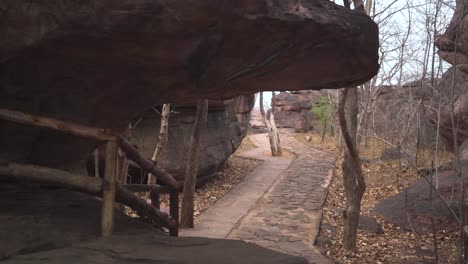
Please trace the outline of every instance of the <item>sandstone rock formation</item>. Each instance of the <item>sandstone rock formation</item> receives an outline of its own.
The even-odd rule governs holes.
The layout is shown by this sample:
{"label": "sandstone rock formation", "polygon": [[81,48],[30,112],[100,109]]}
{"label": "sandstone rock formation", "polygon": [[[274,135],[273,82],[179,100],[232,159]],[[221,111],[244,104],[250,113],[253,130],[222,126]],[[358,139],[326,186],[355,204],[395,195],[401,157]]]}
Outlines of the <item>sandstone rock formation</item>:
{"label": "sandstone rock formation", "polygon": [[[248,0],[226,1],[190,0],[36,0],[2,0],[0,6],[0,107],[77,122],[86,125],[111,129],[118,133],[123,132],[131,120],[155,105],[170,103],[174,105],[189,105],[201,98],[223,100],[264,90],[289,90],[335,88],[360,84],[374,76],[378,69],[378,28],[368,16],[338,6],[327,0],[302,0],[303,9],[299,12],[291,7],[298,3],[294,0]],[[205,240],[201,241],[171,240],[153,238],[142,247],[136,244],[141,259],[132,259],[133,252],[123,252],[121,243],[130,243],[130,238],[118,237],[98,249],[93,246],[80,244],[68,251],[57,250],[12,259],[9,263],[84,263],[82,259],[105,262],[111,259],[121,263],[149,262],[154,263],[191,263],[186,258],[191,254],[200,258],[198,263],[304,263],[303,259],[290,257],[241,242]],[[56,132],[14,124],[0,120],[0,159],[32,163],[74,170],[99,143]],[[7,238],[22,232],[31,223],[45,221],[43,230],[56,232],[51,237],[64,235],[68,224],[66,216],[69,211],[55,210],[58,204],[77,210],[72,215],[79,231],[98,221],[88,224],[83,206],[83,198],[72,204],[65,203],[49,192],[35,192],[28,200],[1,199],[0,204],[17,202],[19,215],[0,219],[17,225],[6,230]],[[57,247],[45,239],[50,234],[42,233],[29,238],[26,232],[13,253],[28,253]],[[49,204],[46,211],[30,210],[24,217],[24,211],[34,207],[41,196]],[[213,112],[211,126],[215,126],[224,112]],[[77,235],[72,242],[90,238]],[[180,118],[180,124],[190,122],[190,118]],[[228,125],[233,125],[232,116],[225,119]],[[234,146],[222,145],[223,150],[232,150]],[[225,262],[227,254],[236,258]],[[10,241],[1,239],[2,247]],[[209,262],[210,254],[218,253]],[[91,211],[98,217],[99,209]],[[53,254],[48,259],[43,256],[49,253]],[[89,232],[93,238],[97,232]]]}
{"label": "sandstone rock formation", "polygon": [[[224,99],[268,89],[285,90],[335,88],[359,84],[374,76],[378,69],[378,32],[376,24],[368,17],[324,0],[301,0],[305,12],[296,12],[292,7],[297,1],[285,0],[196,1],[176,0],[172,1],[152,0],[133,1],[125,0],[51,0],[45,1],[5,0],[0,2],[0,106],[7,108],[73,121],[87,125],[123,131],[131,119],[156,104],[169,103],[193,103],[198,98]],[[58,167],[68,167],[82,159],[96,146],[96,142],[0,121],[0,158],[24,162],[30,162]]]}
{"label": "sandstone rock formation", "polygon": [[[216,101],[210,100],[209,107],[207,127],[202,130],[199,167],[198,174],[204,176],[214,173],[229,157],[237,148],[247,133],[247,127],[250,114],[255,102],[255,95],[248,96],[238,96],[231,100],[221,101]],[[193,123],[196,111],[196,106],[176,106],[169,118],[169,141],[164,160],[160,163],[161,167],[167,170],[177,178],[183,180],[185,173],[187,147],[189,142]],[[143,114],[140,121],[134,130],[131,140],[132,144],[136,145],[140,152],[150,159],[157,143],[157,133],[159,132],[160,120],[160,116],[151,109]]]}
{"label": "sandstone rock formation", "polygon": [[291,128],[298,132],[306,132],[312,129],[317,123],[313,113],[311,111],[311,107],[314,103],[319,101],[321,96],[323,93],[319,91],[295,91],[291,92],[282,92],[275,96],[275,101],[271,100],[275,108],[275,120],[278,127]]}
{"label": "sandstone rock formation", "polygon": [[[447,150],[454,152],[455,148],[454,143],[454,129],[456,133],[456,143],[460,153],[460,157],[468,166],[468,75],[465,71],[457,70],[453,67],[447,71],[437,83],[435,89],[432,89],[430,84],[425,85],[425,90],[430,91],[430,96],[426,98],[425,104],[428,105],[426,115],[429,121],[436,129],[439,124],[440,137],[442,143],[443,142]],[[451,106],[450,100],[453,88],[453,119],[456,123],[452,127]]]}
{"label": "sandstone rock formation", "polygon": [[[444,75],[439,86],[442,89],[441,94],[447,98],[453,98],[453,110],[454,114],[453,119],[456,120],[455,131],[452,127],[450,104],[444,105],[441,110],[441,136],[447,144],[448,149],[454,151],[454,134],[457,134],[456,144],[460,147],[460,157],[468,169],[468,72],[468,30],[466,27],[468,24],[465,7],[467,5],[466,0],[462,1],[457,1],[456,9],[453,17],[445,33],[439,37],[436,43],[439,49],[438,55],[458,69],[450,68]],[[430,113],[429,118],[433,123],[436,119],[434,113]],[[468,174],[465,168],[465,173]]]}

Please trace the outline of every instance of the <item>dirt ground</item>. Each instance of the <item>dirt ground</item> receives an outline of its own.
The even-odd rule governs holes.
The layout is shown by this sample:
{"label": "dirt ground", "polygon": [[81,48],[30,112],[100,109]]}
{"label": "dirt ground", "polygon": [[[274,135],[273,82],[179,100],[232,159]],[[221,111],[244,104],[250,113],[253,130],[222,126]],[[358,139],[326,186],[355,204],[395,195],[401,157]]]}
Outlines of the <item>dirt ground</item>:
{"label": "dirt ground", "polygon": [[[343,221],[343,211],[345,207],[345,195],[343,186],[341,165],[342,161],[341,152],[336,139],[327,137],[322,143],[318,134],[301,134],[296,138],[317,148],[335,153],[338,157],[335,176],[330,188],[324,210],[320,233],[316,243],[322,252],[337,263],[435,263],[436,255],[439,263],[457,263],[457,259],[459,238],[458,229],[452,225],[436,225],[436,238],[437,250],[435,250],[433,233],[419,234],[402,228],[385,220],[382,216],[374,214],[372,210],[376,204],[403,191],[409,186],[419,180],[416,171],[404,161],[396,160],[384,160],[378,159],[385,148],[384,144],[376,140],[371,140],[367,148],[361,147],[360,154],[363,160],[363,169],[367,186],[362,202],[362,213],[360,227],[358,231],[358,252],[354,253],[345,250],[342,245]],[[448,162],[449,156],[443,153],[441,163]],[[426,162],[426,166],[431,162]]]}

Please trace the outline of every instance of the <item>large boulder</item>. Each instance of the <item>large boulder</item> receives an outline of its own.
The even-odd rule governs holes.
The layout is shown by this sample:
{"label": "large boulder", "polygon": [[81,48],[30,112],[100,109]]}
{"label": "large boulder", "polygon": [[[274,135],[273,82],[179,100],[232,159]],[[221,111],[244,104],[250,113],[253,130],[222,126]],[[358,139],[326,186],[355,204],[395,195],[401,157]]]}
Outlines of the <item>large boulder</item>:
{"label": "large boulder", "polygon": [[[378,27],[368,16],[345,8],[326,0],[300,0],[301,8],[293,8],[297,1],[285,0],[241,0],[237,1],[175,0],[171,1],[155,0],[2,0],[0,7],[0,107],[72,121],[87,125],[106,128],[121,132],[127,127],[131,119],[155,105],[166,103],[178,104],[193,103],[200,98],[223,99],[264,90],[288,90],[336,88],[360,84],[374,76],[378,69]],[[0,121],[0,158],[67,168],[81,160],[96,146],[96,142],[58,133]]]}
{"label": "large boulder", "polygon": [[306,132],[312,129],[318,122],[311,110],[313,104],[320,101],[320,99],[323,93],[319,91],[295,91],[291,92],[281,92],[275,96],[275,100],[272,100],[272,104],[275,110],[274,117],[275,115],[275,121],[278,127],[291,128],[298,132]]}
{"label": "large boulder", "polygon": [[[207,176],[215,172],[229,157],[236,150],[247,133],[247,128],[250,112],[254,105],[255,99],[255,95],[235,97],[233,100],[221,101],[209,101],[209,109],[208,113],[207,126],[202,129],[199,153],[200,154],[198,175]],[[164,152],[165,154],[160,166],[181,180],[184,178],[187,159],[188,147],[196,112],[196,106],[176,106],[170,115],[169,120],[168,147]],[[151,109],[143,114],[140,121],[132,133],[131,141],[145,157],[151,158],[157,143],[160,124],[160,116]]]}
{"label": "large boulder", "polygon": [[[453,120],[457,120],[455,126],[452,126],[451,103],[444,103],[441,108],[440,115],[440,134],[446,145],[449,150],[454,150],[454,143],[459,147],[460,157],[465,166],[468,166],[468,65],[468,12],[465,7],[468,1],[464,0],[462,1],[457,1],[454,15],[445,33],[437,38],[436,44],[439,49],[438,53],[440,57],[454,66],[446,72],[442,78],[441,83],[436,87],[441,90],[432,99],[431,103],[435,104],[438,99],[443,99],[438,105],[448,99],[453,101]],[[437,124],[437,114],[432,111],[428,113],[428,118],[435,124]],[[456,142],[454,137],[455,133],[457,135]],[[465,174],[468,174],[465,169]]]}
{"label": "large boulder", "polygon": [[[440,138],[447,150],[454,152],[455,148],[454,142],[459,149],[461,160],[468,165],[468,73],[452,67],[443,74],[442,78],[438,81],[434,88],[429,84],[425,85],[425,90],[430,92],[430,96],[426,97],[425,104],[429,106],[426,111],[426,116],[431,124],[436,128],[438,127]],[[450,103],[452,96],[453,91],[453,119],[455,122],[452,127],[452,104]],[[454,135],[456,132],[456,143]]]}

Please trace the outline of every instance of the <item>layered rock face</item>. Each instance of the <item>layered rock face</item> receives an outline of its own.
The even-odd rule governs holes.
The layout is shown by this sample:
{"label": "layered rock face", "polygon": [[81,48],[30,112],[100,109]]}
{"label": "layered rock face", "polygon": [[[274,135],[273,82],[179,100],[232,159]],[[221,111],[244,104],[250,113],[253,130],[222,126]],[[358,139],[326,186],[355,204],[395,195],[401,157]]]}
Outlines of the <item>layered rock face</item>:
{"label": "layered rock face", "polygon": [[[456,67],[448,70],[444,75],[439,86],[441,90],[441,94],[445,100],[453,98],[453,120],[456,122],[452,122],[451,107],[450,103],[442,105],[440,117],[441,131],[441,136],[444,140],[448,149],[454,151],[454,143],[459,146],[461,160],[463,160],[468,169],[468,70],[468,10],[464,7],[468,4],[466,0],[461,1],[457,1],[456,9],[453,17],[445,33],[439,37],[436,43],[439,49],[439,56]],[[430,112],[428,117],[435,125],[438,118],[434,112]],[[433,98],[434,104],[437,98]]]}
{"label": "layered rock face", "polygon": [[323,93],[318,91],[295,91],[291,92],[282,92],[275,96],[275,100],[271,100],[275,108],[275,121],[278,127],[289,128],[293,128],[297,132],[306,132],[312,129],[316,125],[317,121],[314,117],[314,115],[311,111],[311,106],[315,103],[319,101]]}
{"label": "layered rock face", "polygon": [[[432,92],[426,103],[426,104],[432,106],[427,108],[426,115],[429,120],[434,127],[439,126],[440,136],[441,140],[445,145],[448,150],[454,152],[455,148],[454,142],[459,149],[460,157],[468,167],[468,75],[465,71],[458,70],[453,67],[446,72],[436,86],[437,92]],[[450,103],[453,93],[453,124],[452,121],[452,104]],[[427,84],[425,90],[433,91]],[[456,142],[455,136],[456,133]]]}
{"label": "layered rock face", "polygon": [[[420,85],[427,86],[427,80],[423,81],[419,80],[401,85],[388,85],[382,86],[375,90],[372,96],[373,100],[372,104],[375,109],[372,114],[372,119],[369,120],[371,128],[379,135],[395,142],[401,142],[401,147],[400,151],[403,151],[406,156],[410,157],[416,155],[416,147],[418,143],[422,147],[433,148],[436,131],[424,116],[428,112],[427,108],[420,107],[422,103],[426,105],[429,103],[420,101],[433,98],[433,90],[424,88],[422,90]],[[381,158],[386,158],[384,153]],[[390,154],[388,158],[393,155],[390,153],[385,153]]]}
{"label": "layered rock face", "polygon": [[[212,174],[222,165],[237,148],[246,135],[248,122],[250,114],[255,102],[255,95],[248,96],[239,96],[231,100],[221,101],[209,100],[209,110],[208,114],[207,125],[201,132],[201,142],[199,151],[200,157],[198,175],[205,176]],[[188,147],[196,112],[196,106],[176,106],[170,115],[169,119],[168,140],[169,140],[168,147],[165,151],[165,156],[163,160],[159,165],[180,180],[184,179],[187,160]],[[148,158],[152,157],[157,141],[160,124],[160,116],[151,109],[141,116],[141,120],[133,131],[131,140],[132,144],[136,145],[140,152]]]}
{"label": "layered rock face", "polygon": [[[171,1],[153,0],[132,1],[128,0],[2,0],[0,6],[0,107],[77,122],[86,125],[111,129],[121,133],[127,126],[131,119],[153,106],[165,103],[178,104],[193,104],[198,98],[223,99],[264,90],[288,90],[334,88],[360,84],[374,76],[378,69],[378,28],[368,16],[344,8],[325,0],[301,0],[303,9],[294,9],[295,0],[242,0],[236,1],[176,0]],[[96,142],[58,133],[0,121],[0,159],[4,159],[67,168],[84,158],[96,146]]]}

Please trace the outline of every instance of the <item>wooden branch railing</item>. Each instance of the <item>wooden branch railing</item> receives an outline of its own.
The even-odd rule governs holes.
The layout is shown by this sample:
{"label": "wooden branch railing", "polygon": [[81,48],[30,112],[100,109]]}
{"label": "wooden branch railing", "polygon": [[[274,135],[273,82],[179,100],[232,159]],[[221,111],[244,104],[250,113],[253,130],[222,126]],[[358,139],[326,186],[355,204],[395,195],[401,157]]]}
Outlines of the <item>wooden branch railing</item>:
{"label": "wooden branch railing", "polygon": [[[103,197],[105,192],[106,187],[109,183],[105,180],[98,178],[75,174],[65,171],[41,166],[21,164],[7,161],[0,161],[0,176],[10,178],[48,184],[55,184],[67,189],[84,193],[96,196]],[[161,223],[163,227],[172,228],[177,226],[177,222],[166,214],[157,210],[144,200],[138,197],[124,187],[120,183],[116,183],[116,190],[115,197],[117,202],[124,204],[128,206],[138,213],[141,217],[145,217]]]}
{"label": "wooden branch railing", "polygon": [[130,191],[135,192],[153,192],[159,194],[166,194],[170,192],[170,188],[166,186],[162,186],[157,184],[125,184],[122,186],[126,188]]}
{"label": "wooden branch railing", "polygon": [[67,122],[52,118],[32,115],[24,113],[17,111],[5,109],[0,109],[0,119],[1,119],[21,124],[33,126],[55,130],[70,134],[81,137],[103,141],[116,141],[116,136],[112,135],[108,130],[100,128],[94,128],[78,124],[71,122]]}
{"label": "wooden branch railing", "polygon": [[[14,122],[20,124],[44,128],[59,131],[81,137],[107,142],[107,146],[106,161],[106,171],[104,188],[102,192],[103,200],[102,235],[107,236],[112,233],[113,221],[113,211],[116,192],[117,189],[117,199],[122,198],[122,194],[126,199],[135,200],[137,197],[116,182],[117,172],[115,169],[118,156],[112,154],[116,144],[125,152],[126,156],[137,164],[143,169],[158,177],[162,181],[170,187],[170,193],[179,193],[180,185],[171,174],[155,165],[150,160],[145,158],[127,141],[123,137],[116,135],[111,131],[106,129],[89,127],[71,122],[67,122],[47,117],[37,116],[7,109],[0,109],[0,120],[4,120]],[[175,204],[175,197],[170,205],[176,226],[167,224],[170,229],[171,235],[177,235],[178,231],[178,202]],[[148,204],[143,205],[138,202],[138,209],[153,215],[158,216],[161,212],[153,207],[148,208]],[[27,179],[26,174],[20,176]],[[87,176],[85,180],[91,180]],[[4,168],[4,172],[9,171]]]}
{"label": "wooden branch railing", "polygon": [[155,175],[162,181],[173,189],[178,190],[180,186],[173,176],[163,169],[157,167],[153,162],[148,159],[143,157],[130,143],[121,137],[117,137],[117,142],[119,146],[125,153],[127,157],[132,160],[139,165],[142,169]]}
{"label": "wooden branch railing", "polygon": [[132,160],[145,170],[157,176],[162,181],[173,189],[179,189],[179,184],[172,175],[154,165],[150,160],[143,157],[130,143],[120,136],[115,135],[110,131],[105,129],[89,127],[71,122],[66,122],[52,118],[32,115],[12,110],[4,109],[0,109],[0,119],[9,121],[21,124],[35,126],[55,130],[74,135],[101,141],[116,141],[120,148],[124,151],[128,158]]}

